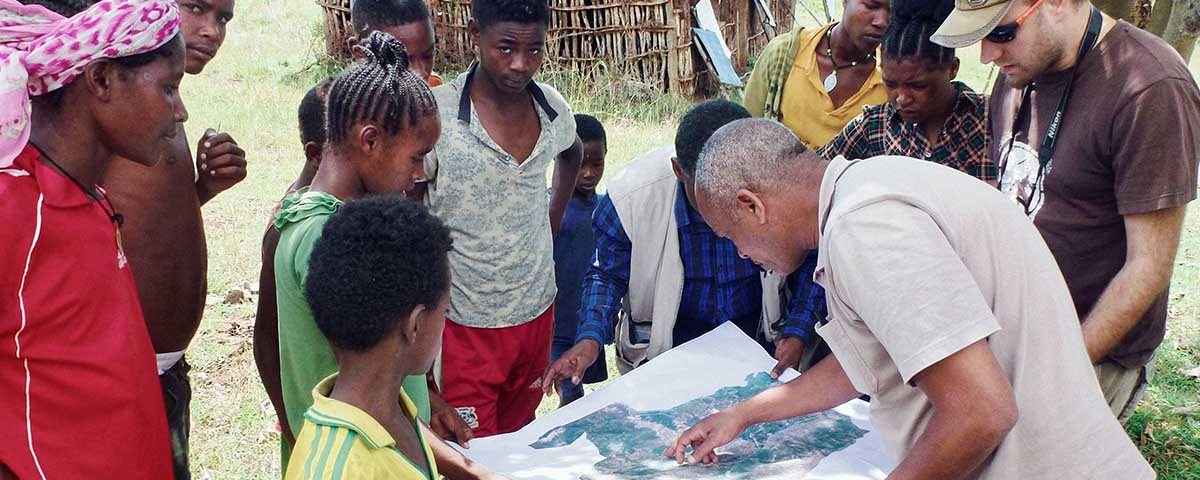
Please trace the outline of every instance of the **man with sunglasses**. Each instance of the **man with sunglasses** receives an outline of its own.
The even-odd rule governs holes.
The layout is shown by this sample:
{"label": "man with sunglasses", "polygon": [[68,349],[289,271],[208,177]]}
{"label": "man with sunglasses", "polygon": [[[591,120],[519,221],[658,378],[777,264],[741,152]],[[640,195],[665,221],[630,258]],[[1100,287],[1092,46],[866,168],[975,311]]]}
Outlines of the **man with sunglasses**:
{"label": "man with sunglasses", "polygon": [[1130,416],[1153,372],[1154,351],[1164,338],[1169,284],[1187,202],[1196,198],[1197,158],[1200,153],[1200,91],[1181,57],[1159,38],[1103,14],[1085,0],[958,0],[954,11],[931,38],[946,47],[962,47],[982,41],[981,61],[1001,67],[990,102],[991,155],[1001,170],[1001,188],[1034,221],[1062,270],[1080,317],[1087,350],[1111,410],[1123,423]]}

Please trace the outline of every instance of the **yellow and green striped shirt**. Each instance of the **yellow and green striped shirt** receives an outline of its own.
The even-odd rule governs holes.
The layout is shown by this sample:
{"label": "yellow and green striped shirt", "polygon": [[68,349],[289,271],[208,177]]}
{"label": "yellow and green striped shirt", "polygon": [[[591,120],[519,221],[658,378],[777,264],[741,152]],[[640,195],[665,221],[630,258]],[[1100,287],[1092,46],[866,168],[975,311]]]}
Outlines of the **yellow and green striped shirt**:
{"label": "yellow and green striped shirt", "polygon": [[[416,407],[402,390],[400,400],[410,418],[414,418],[414,427],[424,451],[424,459],[407,459],[396,447],[394,439],[380,423],[365,412],[354,406],[328,397],[338,377],[335,373],[319,383],[312,392],[314,403],[305,413],[305,420],[288,465],[286,480],[380,479],[427,480],[440,478],[436,470],[431,449],[422,434],[416,419]],[[423,474],[416,461],[427,466],[429,477]]]}

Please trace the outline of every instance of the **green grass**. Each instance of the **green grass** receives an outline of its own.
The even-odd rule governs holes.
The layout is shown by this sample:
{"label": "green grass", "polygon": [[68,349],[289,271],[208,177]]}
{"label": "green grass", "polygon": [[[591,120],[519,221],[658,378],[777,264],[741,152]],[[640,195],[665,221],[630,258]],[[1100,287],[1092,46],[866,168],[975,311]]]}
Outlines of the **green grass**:
{"label": "green grass", "polygon": [[[309,0],[239,0],[226,44],[215,62],[200,77],[189,77],[182,88],[192,116],[187,126],[193,140],[207,127],[229,130],[248,152],[250,176],[246,181],[215,199],[204,208],[210,258],[209,293],[218,296],[240,285],[257,286],[261,234],[277,201],[298,172],[302,161],[295,116],[298,102],[310,85],[337,68],[320,62],[321,9]],[[188,356],[193,366],[192,469],[198,479],[278,478],[278,435],[270,432],[276,421],[254,368],[250,339],[254,313],[253,304],[211,305]],[[1178,370],[1200,366],[1200,321],[1196,312],[1200,306],[1200,222],[1193,213],[1189,218],[1174,280],[1169,337],[1159,352],[1159,372],[1142,406],[1127,429],[1163,478],[1200,480],[1200,416],[1177,413],[1172,410],[1199,404],[1200,381],[1181,375]],[[582,81],[577,76],[550,72],[540,79],[558,87],[578,112],[595,114],[604,121],[610,137],[608,175],[645,150],[672,142],[676,121],[690,103],[685,99],[656,93],[617,78],[602,82]],[[981,90],[990,69],[977,64],[977,53],[963,50],[961,79]],[[555,407],[557,399],[543,401],[541,413]]]}

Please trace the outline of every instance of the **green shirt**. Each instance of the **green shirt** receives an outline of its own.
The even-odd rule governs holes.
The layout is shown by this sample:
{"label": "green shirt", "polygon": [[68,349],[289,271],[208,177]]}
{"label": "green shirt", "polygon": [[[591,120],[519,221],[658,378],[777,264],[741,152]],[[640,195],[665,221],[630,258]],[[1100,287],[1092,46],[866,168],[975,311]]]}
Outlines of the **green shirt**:
{"label": "green shirt", "polygon": [[[305,297],[305,288],[310,256],[326,222],[344,202],[324,192],[311,191],[306,187],[285,198],[273,224],[281,233],[275,256],[276,290],[278,309],[280,355],[280,372],[285,408],[293,435],[299,437],[304,420],[304,414],[313,403],[312,390],[324,379],[337,372],[338,367],[330,345],[316,325]],[[417,375],[406,378],[403,384],[404,391],[417,407],[418,417],[427,423],[430,417],[429,394],[425,376]],[[285,442],[282,465],[286,465],[290,455]]]}

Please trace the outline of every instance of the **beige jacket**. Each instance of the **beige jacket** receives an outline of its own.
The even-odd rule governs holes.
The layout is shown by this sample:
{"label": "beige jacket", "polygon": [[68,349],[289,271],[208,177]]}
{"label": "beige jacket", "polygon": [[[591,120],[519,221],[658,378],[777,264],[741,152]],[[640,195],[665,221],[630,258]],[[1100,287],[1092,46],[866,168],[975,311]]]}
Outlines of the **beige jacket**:
{"label": "beige jacket", "polygon": [[[633,368],[673,347],[673,331],[683,289],[684,275],[674,211],[678,182],[670,163],[676,152],[672,146],[663,146],[650,151],[633,160],[609,180],[607,193],[611,199],[631,244],[630,279],[621,314],[616,327],[615,340],[619,363],[623,371]],[[784,277],[772,274],[763,274],[763,313],[761,327],[770,340],[778,338],[778,333],[770,327],[782,317]],[[631,342],[631,328],[638,338],[649,338],[648,344]]]}

